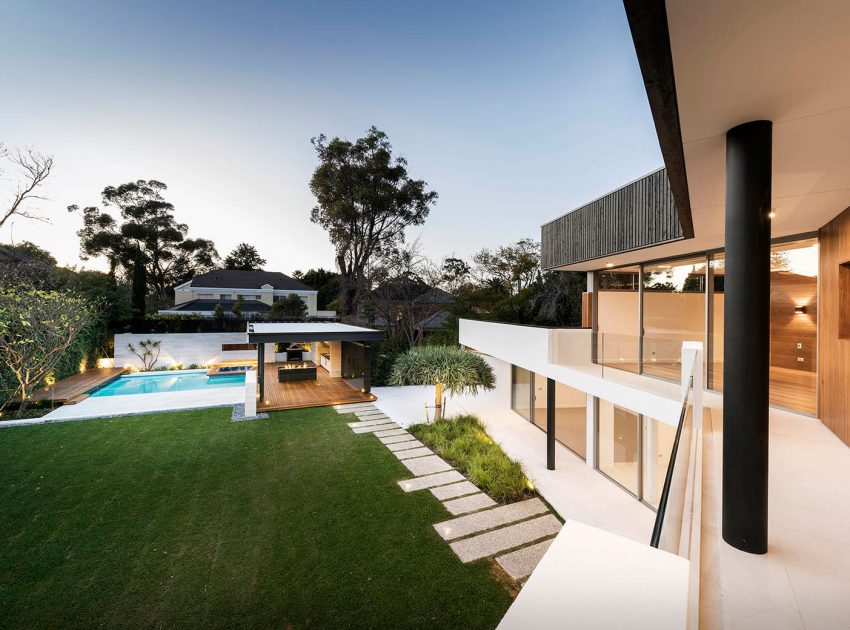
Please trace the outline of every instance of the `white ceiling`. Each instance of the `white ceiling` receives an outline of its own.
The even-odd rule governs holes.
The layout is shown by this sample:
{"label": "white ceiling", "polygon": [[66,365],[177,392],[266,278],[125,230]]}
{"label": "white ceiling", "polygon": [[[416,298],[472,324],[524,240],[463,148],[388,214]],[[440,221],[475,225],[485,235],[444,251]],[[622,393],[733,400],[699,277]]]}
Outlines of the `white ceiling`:
{"label": "white ceiling", "polygon": [[688,184],[695,231],[695,239],[596,260],[569,268],[586,270],[602,268],[608,262],[618,265],[724,246],[725,132],[736,125],[763,118],[774,121],[773,204],[777,215],[773,222],[774,238],[817,230],[850,205],[850,0],[666,0]]}

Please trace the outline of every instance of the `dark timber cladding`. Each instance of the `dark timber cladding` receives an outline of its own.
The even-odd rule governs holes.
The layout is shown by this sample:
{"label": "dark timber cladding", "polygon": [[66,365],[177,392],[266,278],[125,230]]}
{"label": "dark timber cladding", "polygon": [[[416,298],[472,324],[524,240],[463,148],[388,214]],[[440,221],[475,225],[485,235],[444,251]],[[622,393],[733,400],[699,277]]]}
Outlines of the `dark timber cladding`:
{"label": "dark timber cladding", "polygon": [[771,238],[770,211],[772,180],[772,122],[755,121],[740,125],[728,131],[726,137],[725,297],[724,310],[724,368],[722,535],[726,542],[743,551],[762,554],[768,551],[768,453],[769,416],[770,318],[770,268]]}
{"label": "dark timber cladding", "polygon": [[541,234],[543,266],[550,269],[669,242],[683,238],[683,233],[665,169],[660,169],[548,223],[543,225]]}

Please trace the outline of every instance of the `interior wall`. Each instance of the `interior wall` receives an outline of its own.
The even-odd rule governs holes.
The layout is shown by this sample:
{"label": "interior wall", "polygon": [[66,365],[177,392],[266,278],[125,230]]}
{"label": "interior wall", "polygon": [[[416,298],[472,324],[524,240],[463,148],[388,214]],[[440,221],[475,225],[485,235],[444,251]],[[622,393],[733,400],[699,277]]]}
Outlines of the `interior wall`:
{"label": "interior wall", "polygon": [[846,443],[850,444],[850,377],[850,339],[842,339],[839,334],[839,321],[842,307],[845,311],[850,308],[846,295],[843,305],[839,289],[839,266],[850,261],[850,208],[819,230],[820,245],[819,254],[820,298],[818,355],[819,369],[819,407],[821,421]]}
{"label": "interior wall", "polygon": [[[770,349],[771,355],[770,364],[774,366],[811,372],[816,371],[817,319],[817,278],[786,272],[772,272],[771,277],[771,303],[770,324],[771,330]],[[796,306],[805,306],[806,313],[795,313]]]}

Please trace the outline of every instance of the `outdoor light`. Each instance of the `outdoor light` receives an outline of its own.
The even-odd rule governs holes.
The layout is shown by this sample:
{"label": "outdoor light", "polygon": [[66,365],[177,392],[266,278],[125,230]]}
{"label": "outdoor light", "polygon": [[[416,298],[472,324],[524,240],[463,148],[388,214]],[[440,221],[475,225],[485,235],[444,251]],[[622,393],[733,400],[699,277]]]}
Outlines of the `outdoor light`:
{"label": "outdoor light", "polygon": [[807,308],[805,305],[795,306],[795,314],[806,314],[807,310]]}
{"label": "outdoor light", "polygon": [[771,209],[772,210],[768,213],[768,217],[771,219],[775,218],[776,217],[776,213],[775,210]]}
{"label": "outdoor light", "polygon": [[609,262],[609,263],[606,264],[607,269],[608,268],[612,268],[614,265],[614,264]]}

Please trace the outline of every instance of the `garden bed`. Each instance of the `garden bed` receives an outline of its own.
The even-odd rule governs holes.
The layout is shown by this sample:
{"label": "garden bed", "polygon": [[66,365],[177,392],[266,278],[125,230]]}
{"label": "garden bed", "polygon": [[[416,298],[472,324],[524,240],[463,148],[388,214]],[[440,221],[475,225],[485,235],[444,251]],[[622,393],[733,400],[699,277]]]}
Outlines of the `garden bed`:
{"label": "garden bed", "polygon": [[507,456],[498,444],[492,440],[477,417],[471,415],[462,415],[429,423],[417,424],[409,427],[409,431],[438,454],[449,462],[483,491],[499,503],[510,503],[535,496],[533,485],[524,472],[521,465]]}

